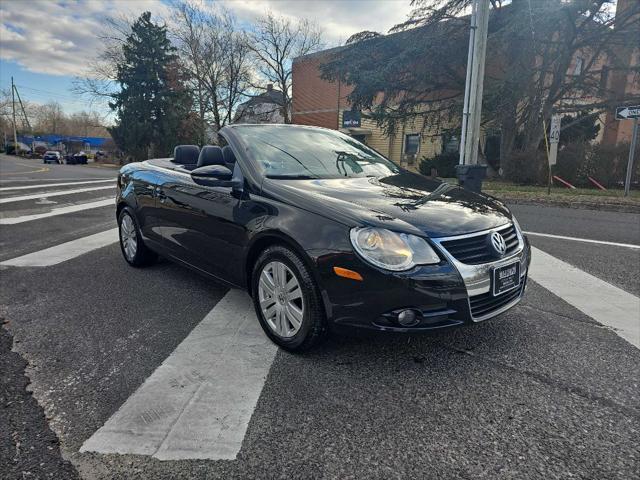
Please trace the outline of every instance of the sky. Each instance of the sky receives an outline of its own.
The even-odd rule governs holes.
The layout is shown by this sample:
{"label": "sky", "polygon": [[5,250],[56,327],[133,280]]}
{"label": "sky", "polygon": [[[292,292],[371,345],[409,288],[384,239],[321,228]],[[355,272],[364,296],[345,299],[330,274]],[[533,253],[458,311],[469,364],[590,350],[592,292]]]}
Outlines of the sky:
{"label": "sky", "polygon": [[[73,78],[87,75],[89,65],[101,48],[101,43],[97,35],[107,17],[123,14],[130,17],[149,10],[158,18],[170,18],[166,0],[0,0],[0,89],[10,88],[12,75],[23,100],[36,103],[59,102],[66,112],[94,109],[104,113],[108,111],[105,105],[89,105],[89,100],[72,93]],[[218,0],[214,2],[203,0],[207,5],[220,5],[231,11],[243,25],[247,25],[258,16],[268,11],[294,19],[303,17],[318,23],[324,31],[324,40],[328,47],[342,44],[351,34],[364,30],[372,30],[384,33],[395,25],[404,21],[411,9],[409,0]]]}

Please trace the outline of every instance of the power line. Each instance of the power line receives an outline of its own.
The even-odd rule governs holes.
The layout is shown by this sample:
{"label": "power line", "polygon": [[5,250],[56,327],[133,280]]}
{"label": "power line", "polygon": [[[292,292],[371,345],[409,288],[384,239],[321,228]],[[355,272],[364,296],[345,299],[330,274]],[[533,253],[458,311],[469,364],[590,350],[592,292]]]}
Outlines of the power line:
{"label": "power line", "polygon": [[16,84],[16,86],[21,88],[22,89],[31,91],[36,92],[38,92],[55,96],[68,98],[73,99],[77,98],[75,97],[70,95],[62,94],[58,92],[54,92],[46,90],[38,89],[21,85]]}

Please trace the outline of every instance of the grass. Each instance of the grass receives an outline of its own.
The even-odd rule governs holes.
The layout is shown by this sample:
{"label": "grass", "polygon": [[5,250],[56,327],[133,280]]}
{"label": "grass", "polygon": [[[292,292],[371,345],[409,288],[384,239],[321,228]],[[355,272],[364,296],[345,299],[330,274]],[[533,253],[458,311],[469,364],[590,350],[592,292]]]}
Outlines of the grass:
{"label": "grass", "polygon": [[[502,194],[523,194],[522,196],[529,196],[542,197],[547,196],[547,186],[519,185],[504,181],[485,181],[483,184],[483,191],[498,196]],[[551,197],[557,197],[561,196],[568,197],[575,197],[586,196],[615,198],[621,200],[625,200],[623,189],[613,189],[601,190],[594,188],[581,188],[571,189],[564,187],[554,185],[551,189]],[[640,200],[640,190],[631,190],[628,200]],[[442,179],[450,183],[457,183],[457,179],[453,178]]]}

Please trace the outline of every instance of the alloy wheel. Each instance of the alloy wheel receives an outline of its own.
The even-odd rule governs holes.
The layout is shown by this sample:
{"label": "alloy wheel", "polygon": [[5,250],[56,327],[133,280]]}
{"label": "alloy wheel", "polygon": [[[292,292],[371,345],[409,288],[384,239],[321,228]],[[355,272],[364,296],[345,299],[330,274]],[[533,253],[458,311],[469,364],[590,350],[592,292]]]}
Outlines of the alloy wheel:
{"label": "alloy wheel", "polygon": [[258,289],[259,302],[262,314],[268,326],[275,334],[286,338],[294,336],[301,329],[304,313],[304,301],[300,284],[296,276],[288,266],[278,261],[272,261],[264,266],[260,275]]}
{"label": "alloy wheel", "polygon": [[129,214],[125,214],[122,218],[120,228],[120,236],[124,252],[129,261],[133,261],[137,251],[137,237],[135,227],[133,220]]}

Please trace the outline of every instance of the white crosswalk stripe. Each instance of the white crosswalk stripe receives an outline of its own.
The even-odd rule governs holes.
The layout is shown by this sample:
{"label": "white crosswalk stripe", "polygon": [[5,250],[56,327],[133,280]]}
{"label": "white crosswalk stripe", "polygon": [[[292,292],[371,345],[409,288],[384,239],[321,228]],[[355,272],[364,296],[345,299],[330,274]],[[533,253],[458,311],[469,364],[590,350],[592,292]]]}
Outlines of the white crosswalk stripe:
{"label": "white crosswalk stripe", "polygon": [[109,245],[118,241],[118,228],[114,228],[106,231],[91,235],[38,251],[0,262],[0,266],[29,267],[46,267],[55,265],[74,258],[102,247]]}
{"label": "white crosswalk stripe", "polygon": [[536,236],[540,237],[556,239],[573,241],[596,244],[611,246],[624,247],[622,248],[640,249],[640,245],[634,244],[623,243],[606,241],[589,239],[567,236],[544,233],[525,231],[524,233],[530,236]]}
{"label": "white crosswalk stripe", "polygon": [[0,204],[10,203],[36,199],[40,199],[60,196],[81,193],[115,188],[115,184],[112,185],[95,187],[91,187],[67,190],[44,193],[33,194],[14,197],[0,198]]}
{"label": "white crosswalk stripe", "polygon": [[70,182],[55,183],[43,184],[27,185],[11,187],[0,187],[0,192],[9,191],[34,189],[55,187],[66,186],[81,185],[90,184],[105,183],[110,182],[115,184],[115,178],[109,178],[111,179],[106,179],[86,181]]}
{"label": "white crosswalk stripe", "polygon": [[277,349],[263,333],[256,318],[251,300],[243,291],[231,290],[192,331],[164,362],[105,424],[85,442],[80,451],[89,452],[149,455],[162,460],[197,459],[235,459],[240,450],[245,433]]}
{"label": "white crosswalk stripe", "polygon": [[536,248],[532,248],[532,261],[529,271],[530,278],[543,287],[603,325],[611,327],[617,334],[636,347],[640,349],[640,298],[624,291]]}
{"label": "white crosswalk stripe", "polygon": [[23,223],[49,217],[88,210],[108,206],[115,206],[115,202],[113,198],[109,198],[97,201],[57,208],[55,208],[48,212],[12,217],[0,218],[0,225],[11,225]]}
{"label": "white crosswalk stripe", "polygon": [[[259,328],[250,298],[240,291],[231,290],[163,363],[103,426],[85,442],[80,451],[88,452],[148,455],[161,460],[202,459],[216,460],[236,458],[276,350]],[[534,248],[534,262],[530,271],[531,278],[603,324],[614,327],[619,335],[638,347],[637,314],[640,307],[639,299],[539,250]],[[576,296],[577,287],[587,291]]]}

